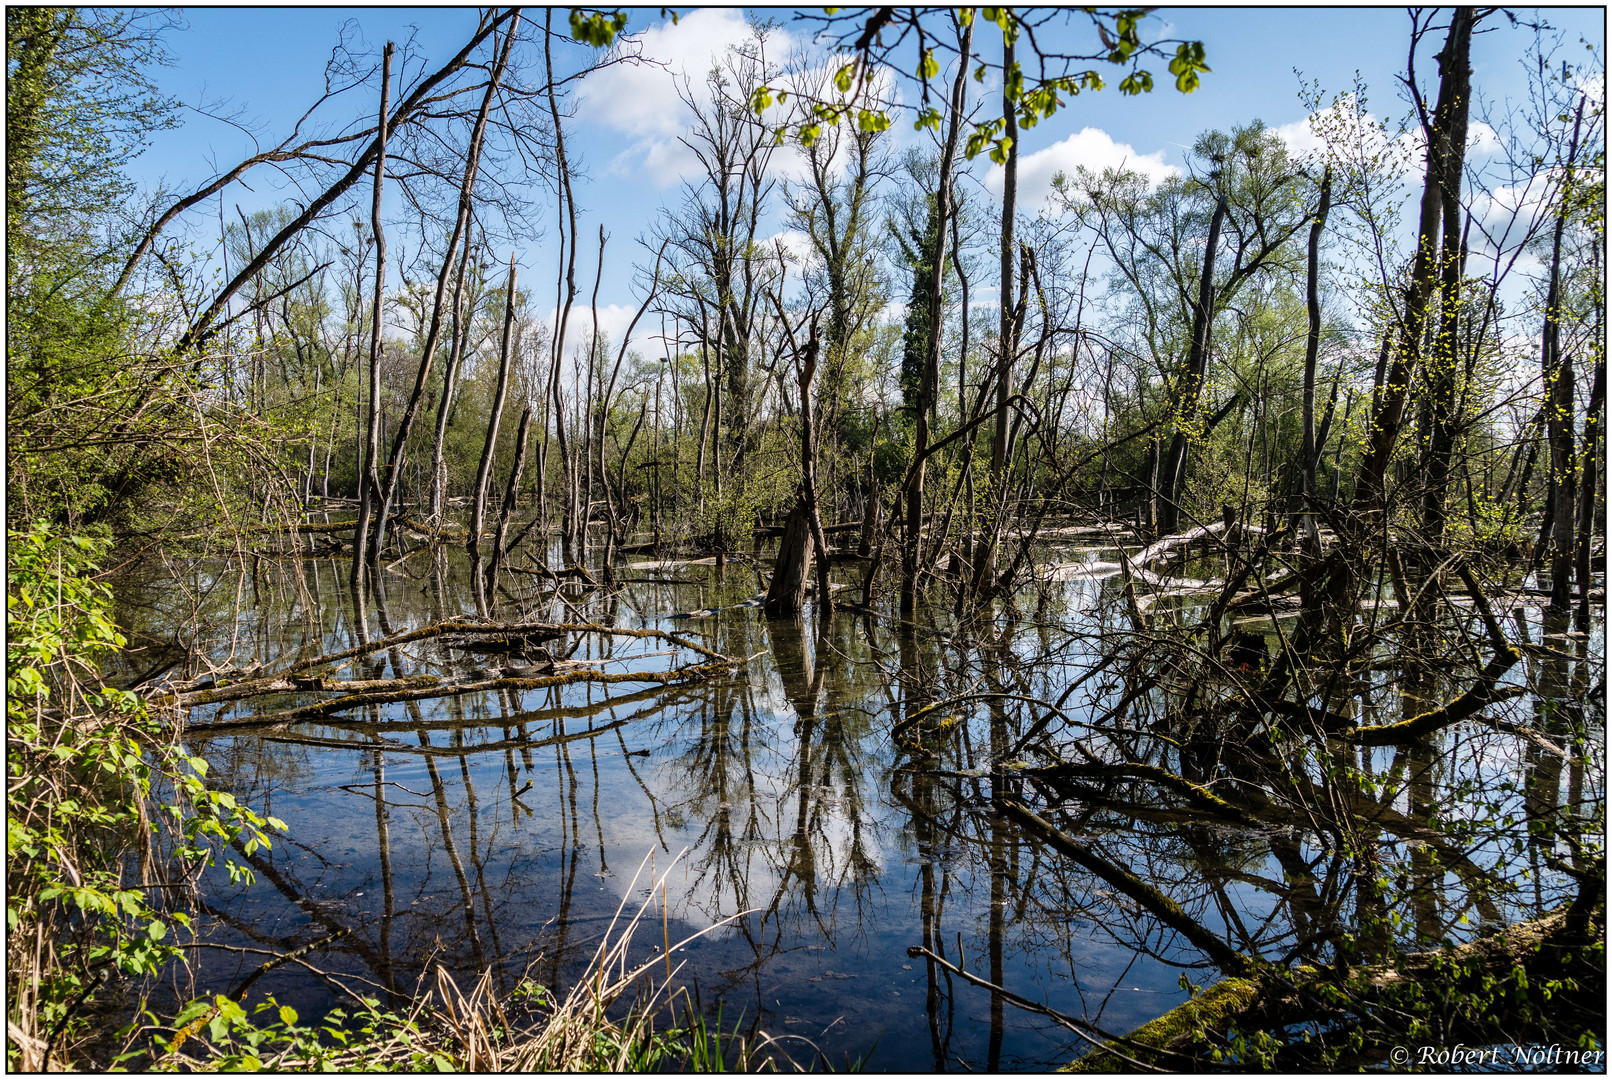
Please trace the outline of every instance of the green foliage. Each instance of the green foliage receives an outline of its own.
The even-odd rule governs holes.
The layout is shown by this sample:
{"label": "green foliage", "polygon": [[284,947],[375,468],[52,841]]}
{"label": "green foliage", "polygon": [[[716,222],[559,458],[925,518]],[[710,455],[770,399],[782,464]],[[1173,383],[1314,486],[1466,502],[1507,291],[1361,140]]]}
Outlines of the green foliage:
{"label": "green foliage", "polygon": [[312,1022],[304,1022],[292,1006],[280,1004],[272,995],[250,1007],[222,995],[190,1001],[174,1018],[165,1021],[146,1010],[142,1018],[160,1033],[152,1036],[150,1045],[125,1052],[116,1059],[116,1065],[163,1072],[192,1071],[257,1072],[290,1069],[353,1072],[428,1071],[455,1072],[464,1067],[443,1039],[413,1015],[406,1017],[382,1007],[377,999],[367,998],[351,1011],[334,1007]]}
{"label": "green foliage", "polygon": [[[1013,101],[1019,127],[1029,128],[1052,116],[1082,91],[1101,91],[1106,83],[1098,69],[1070,70],[1075,60],[1088,59],[1129,69],[1119,85],[1127,96],[1152,92],[1154,76],[1138,62],[1148,54],[1162,56],[1162,42],[1146,42],[1139,31],[1145,9],[1124,9],[1113,13],[1087,9],[1101,46],[1087,57],[1059,57],[1066,70],[1049,74],[1043,61],[1036,76],[1028,78],[1025,67],[1016,60],[1000,71],[1004,95]],[[825,125],[836,125],[854,114],[860,131],[883,130],[889,125],[889,108],[860,104],[880,66],[914,78],[925,90],[914,109],[914,130],[938,130],[942,114],[929,104],[928,85],[940,76],[942,66],[925,42],[934,39],[933,31],[916,35],[920,50],[910,69],[881,47],[868,48],[866,31],[860,26],[841,43],[860,38],[859,52],[838,67],[831,80],[836,96],[810,102],[810,117],[781,125],[775,134],[780,145],[789,136],[808,148],[820,138]],[[992,162],[1005,162],[1013,140],[1003,132],[1004,120],[997,118],[967,122],[966,156],[971,159],[988,149]],[[1209,71],[1202,42],[1180,42],[1168,65],[1178,91],[1191,94],[1200,85],[1200,75]],[[1023,35],[1031,12],[990,6],[978,10],[982,18],[998,27],[1005,44],[1015,44]],[[788,93],[770,85],[753,90],[748,103],[759,118],[771,105],[785,103]],[[920,21],[931,13],[920,8],[902,16],[887,8],[869,19]],[[972,22],[975,9],[963,8],[954,13],[960,25]],[[992,65],[981,62],[973,73],[975,81],[983,83]],[[831,20],[837,9],[827,9]]]}
{"label": "green foliage", "polygon": [[120,170],[143,147],[148,131],[175,124],[177,102],[159,96],[145,70],[167,60],[159,37],[169,18],[163,13],[94,8],[11,7],[7,9],[7,101],[6,150],[8,279],[34,271],[40,262],[83,263],[95,227],[134,190]]}
{"label": "green foliage", "polygon": [[130,249],[130,221],[123,218],[133,187],[121,170],[152,130],[174,122],[173,103],[156,95],[145,71],[166,59],[160,42],[167,15],[107,9],[11,8],[7,10],[8,51],[7,160],[7,393],[9,526],[22,529],[40,518],[63,523],[74,532],[95,526],[128,530],[161,527],[149,514],[160,497],[193,530],[202,493],[216,501],[232,494],[216,477],[250,483],[267,454],[256,437],[276,434],[229,412],[224,372],[207,358],[177,366],[162,346],[185,316],[185,267],[175,267],[172,281],[141,295],[113,294],[113,286]]}
{"label": "green foliage", "polygon": [[626,13],[618,9],[608,13],[583,9],[573,9],[569,16],[572,39],[596,48],[606,48],[625,30],[628,19]]}
{"label": "green foliage", "polygon": [[[153,975],[182,952],[169,924],[188,929],[190,919],[153,890],[164,851],[175,879],[203,871],[223,845],[239,844],[248,854],[270,844],[268,829],[285,829],[282,822],[258,814],[205,783],[206,765],[164,737],[163,726],[139,696],[103,683],[97,662],[126,643],[110,617],[110,591],[90,576],[104,544],[81,537],[63,538],[41,525],[8,534],[7,689],[7,836],[8,1020],[25,1032],[52,1032],[71,1040],[81,1023],[76,1017],[110,967],[130,976]],[[229,861],[232,879],[250,873]]]}

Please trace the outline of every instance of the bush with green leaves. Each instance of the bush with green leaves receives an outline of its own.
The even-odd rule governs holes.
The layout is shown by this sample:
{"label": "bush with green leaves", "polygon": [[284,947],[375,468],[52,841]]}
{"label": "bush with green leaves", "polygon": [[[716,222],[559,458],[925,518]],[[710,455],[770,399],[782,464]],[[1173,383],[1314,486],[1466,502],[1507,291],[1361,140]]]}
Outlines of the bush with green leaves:
{"label": "bush with green leaves", "polygon": [[[199,876],[230,843],[249,853],[269,844],[268,830],[286,828],[278,819],[261,817],[226,792],[207,787],[205,760],[187,755],[163,720],[138,695],[106,684],[98,663],[126,642],[112,621],[110,591],[92,576],[104,544],[84,537],[61,537],[44,525],[9,533],[7,628],[7,939],[8,1063],[23,1070],[65,1064],[69,1047],[85,1033],[84,1011],[112,975],[150,976],[184,953],[176,931],[191,926],[183,902]],[[226,860],[232,879],[250,871]]]}

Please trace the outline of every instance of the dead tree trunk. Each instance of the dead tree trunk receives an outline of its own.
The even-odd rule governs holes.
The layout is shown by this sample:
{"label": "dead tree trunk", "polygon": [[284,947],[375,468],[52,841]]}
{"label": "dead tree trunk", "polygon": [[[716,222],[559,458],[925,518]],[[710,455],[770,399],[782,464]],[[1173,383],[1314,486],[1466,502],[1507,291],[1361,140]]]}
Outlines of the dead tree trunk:
{"label": "dead tree trunk", "polygon": [[511,254],[507,291],[506,312],[500,351],[500,364],[494,399],[474,489],[474,502],[467,544],[473,559],[480,560],[479,543],[485,515],[487,487],[507,390],[511,355],[511,341],[515,317],[516,283],[517,277],[514,258]]}
{"label": "dead tree trunk", "polygon": [[1189,432],[1195,424],[1199,397],[1206,370],[1214,301],[1213,271],[1222,227],[1229,208],[1226,196],[1220,195],[1210,221],[1198,296],[1193,308],[1193,323],[1187,361],[1175,394],[1177,429],[1159,470],[1158,512],[1157,531],[1159,535],[1173,535],[1179,528],[1178,500],[1184,481],[1190,443]]}
{"label": "dead tree trunk", "polygon": [[902,552],[901,611],[908,614],[915,609],[919,570],[925,473],[924,460],[928,439],[928,416],[937,389],[941,331],[943,324],[942,296],[943,258],[947,223],[952,212],[951,176],[962,119],[970,56],[974,21],[970,20],[960,29],[958,66],[951,97],[947,139],[942,152],[936,196],[938,212],[931,271],[929,294],[932,299],[925,364],[916,405],[914,454],[917,465],[911,472],[906,488],[905,525]]}
{"label": "dead tree trunk", "polygon": [[774,614],[798,611],[803,606],[808,576],[813,560],[813,538],[808,512],[803,499],[796,502],[787,519],[772,577],[765,600],[765,610],[770,614]]}
{"label": "dead tree trunk", "polygon": [[500,565],[506,553],[505,542],[509,523],[515,510],[520,481],[526,457],[532,410],[529,404],[524,410],[520,422],[516,442],[516,453],[501,508],[496,533],[495,546],[488,573],[490,581],[495,580]]}
{"label": "dead tree trunk", "polygon": [[491,106],[506,68],[518,25],[517,20],[506,32],[488,81],[471,134],[460,191],[457,215],[435,286],[429,325],[414,384],[398,424],[380,491],[381,511],[376,530],[376,541],[369,557],[376,558],[384,542],[387,519],[397,495],[407,441],[418,413],[435,360],[443,321],[442,316],[449,279],[452,275],[461,236],[469,233],[474,189],[484,135]]}
{"label": "dead tree trunk", "polygon": [[[767,602],[769,612],[799,609],[804,597],[805,574],[812,560],[811,551],[815,547],[820,629],[825,628],[830,618],[828,549],[819,508],[816,478],[813,386],[820,346],[817,321],[814,315],[805,349],[796,350],[797,377],[800,396],[802,479],[799,497],[786,525]],[[776,293],[771,295],[793,350],[795,346],[795,337]],[[792,536],[797,514],[804,520],[807,542],[803,550],[801,538]]]}
{"label": "dead tree trunk", "polygon": [[[567,435],[560,383],[560,370],[569,317],[576,294],[575,271],[578,238],[575,203],[560,114],[558,110],[550,43],[552,38],[550,26],[553,11],[546,8],[544,53],[548,84],[548,101],[556,139],[555,165],[559,181],[560,205],[560,224],[562,252],[569,242],[563,273],[563,299],[556,305],[560,312],[555,331],[548,384],[563,474],[566,478],[566,502],[562,520],[562,546],[564,558],[572,560],[576,534],[576,502],[573,457]],[[547,450],[545,429],[544,457]]]}
{"label": "dead tree trunk", "polygon": [[858,548],[858,555],[863,558],[871,557],[874,541],[881,523],[882,500],[880,496],[879,486],[872,472],[872,462],[870,457],[869,474],[862,487],[862,520]]}
{"label": "dead tree trunk", "polygon": [[356,586],[365,565],[374,497],[378,489],[376,461],[379,450],[379,417],[380,367],[384,303],[386,246],[381,214],[384,180],[391,66],[395,46],[389,41],[384,49],[382,70],[383,82],[379,114],[372,203],[372,227],[376,242],[376,281],[372,315],[369,375],[369,397],[364,460],[359,471],[360,501],[359,516],[355,527],[354,552],[351,580]]}
{"label": "dead tree trunk", "polygon": [[450,354],[443,376],[442,390],[433,437],[429,511],[428,522],[434,526],[440,526],[446,485],[444,445],[454,386],[467,343],[471,320],[463,308],[463,284],[472,249],[471,230],[465,231],[464,248],[456,270],[452,306]]}

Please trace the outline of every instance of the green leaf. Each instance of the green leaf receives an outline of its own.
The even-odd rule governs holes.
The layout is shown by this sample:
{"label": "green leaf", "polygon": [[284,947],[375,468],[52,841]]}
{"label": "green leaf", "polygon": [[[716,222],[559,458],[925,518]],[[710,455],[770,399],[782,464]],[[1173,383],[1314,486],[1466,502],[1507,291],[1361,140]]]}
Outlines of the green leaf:
{"label": "green leaf", "polygon": [[298,1014],[290,1005],[281,1005],[279,1008],[279,1014],[280,1018],[285,1025],[289,1027],[295,1025],[298,1019]]}
{"label": "green leaf", "polygon": [[835,84],[841,93],[849,93],[853,82],[855,64],[846,64],[837,71],[834,77]]}
{"label": "green leaf", "polygon": [[598,48],[607,48],[626,27],[627,17],[623,11],[617,10],[608,15],[600,12],[586,14],[580,10],[573,10],[569,17],[572,38],[579,42]]}

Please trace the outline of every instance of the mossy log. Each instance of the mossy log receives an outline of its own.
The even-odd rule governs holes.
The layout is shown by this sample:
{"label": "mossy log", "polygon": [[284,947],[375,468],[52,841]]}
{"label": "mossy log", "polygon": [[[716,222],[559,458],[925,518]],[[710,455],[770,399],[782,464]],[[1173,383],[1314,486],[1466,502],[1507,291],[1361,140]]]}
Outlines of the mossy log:
{"label": "mossy log", "polygon": [[[1525,1042],[1537,1036],[1557,1038],[1572,1034],[1570,1030],[1538,1031],[1539,1022],[1574,1024],[1573,1009],[1582,1008],[1585,1021],[1604,1016],[1604,862],[1583,875],[1587,883],[1578,901],[1537,918],[1452,948],[1403,954],[1390,963],[1343,974],[1327,967],[1267,968],[1252,975],[1227,979],[1129,1034],[1123,1057],[1098,1048],[1060,1069],[1065,1072],[1129,1072],[1129,1056],[1147,1067],[1183,1068],[1183,1059],[1201,1068],[1247,1069],[1254,1063],[1214,1057],[1235,1038],[1308,1022],[1359,1023],[1360,1016],[1380,1009],[1399,1013],[1425,989],[1428,1000],[1449,1001],[1462,994],[1501,996],[1476,1009],[1468,1022],[1445,1037],[1466,1039],[1469,1044]],[[1369,1034],[1361,1051],[1346,1063],[1353,1067],[1381,1064],[1392,1048],[1417,1042],[1386,1027]],[[1561,983],[1555,993],[1543,993],[1549,1013],[1528,1005],[1527,987],[1549,980]],[[1314,1065],[1308,1060],[1283,1061],[1284,1050],[1313,1053],[1314,1046],[1270,1047],[1274,1067]]]}
{"label": "mossy log", "polygon": [[[1236,977],[1227,979],[1130,1033],[1126,1040],[1127,1053],[1151,1066],[1172,1052],[1192,1055],[1193,1046],[1202,1043],[1205,1031],[1224,1032],[1257,1003],[1262,991],[1261,981],[1253,978]],[[1059,1072],[1105,1072],[1126,1071],[1129,1063],[1104,1049],[1097,1049],[1060,1068]]]}
{"label": "mossy log", "polygon": [[1259,828],[1262,824],[1244,808],[1227,801],[1201,785],[1155,766],[1134,762],[1111,764],[1101,762],[1075,763],[1064,762],[1055,765],[1024,771],[1028,776],[1042,776],[1054,780],[1065,778],[1078,779],[1138,780],[1155,783],[1183,797],[1197,809],[1219,819],[1248,828]]}
{"label": "mossy log", "polygon": [[[537,677],[496,677],[464,683],[447,683],[435,676],[418,676],[394,680],[382,680],[384,687],[362,691],[292,709],[194,726],[188,729],[191,733],[202,734],[227,729],[276,726],[313,721],[332,714],[364,706],[500,690],[535,690],[581,683],[614,683],[645,682],[665,685],[699,681],[732,667],[730,661],[661,671],[641,672],[605,672],[588,669],[578,669]],[[335,683],[338,687],[352,684]]]}
{"label": "mossy log", "polygon": [[148,702],[155,706],[178,705],[184,707],[240,699],[257,695],[299,689],[290,682],[292,677],[324,668],[332,668],[342,661],[416,641],[456,634],[498,638],[537,635],[557,636],[570,633],[658,639],[699,654],[719,665],[741,663],[739,659],[728,657],[682,635],[651,628],[610,627],[595,624],[534,622],[512,623],[485,623],[464,619],[450,619],[424,627],[400,632],[351,648],[298,661],[272,675],[243,679],[232,684],[216,681],[182,687],[149,696]]}

